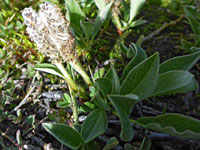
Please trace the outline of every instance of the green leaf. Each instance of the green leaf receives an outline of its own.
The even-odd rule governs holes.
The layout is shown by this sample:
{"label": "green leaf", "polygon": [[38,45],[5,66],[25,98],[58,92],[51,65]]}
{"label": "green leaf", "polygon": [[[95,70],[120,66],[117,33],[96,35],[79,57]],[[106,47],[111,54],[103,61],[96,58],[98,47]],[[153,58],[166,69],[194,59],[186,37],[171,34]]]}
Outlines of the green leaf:
{"label": "green leaf", "polygon": [[200,58],[200,52],[197,52],[192,54],[176,57],[172,58],[164,62],[160,65],[159,72],[160,74],[163,73],[174,70],[188,70],[192,68]]}
{"label": "green leaf", "polygon": [[39,71],[41,71],[52,74],[59,76],[63,78],[63,76],[59,69],[55,66],[51,64],[45,63],[41,64],[37,64],[34,66],[34,70],[35,69]]}
{"label": "green leaf", "polygon": [[81,111],[85,112],[89,112],[88,113],[93,111],[93,110],[97,108],[95,104],[93,102],[89,101],[87,103],[86,101],[83,105],[82,104],[80,108],[81,110]]}
{"label": "green leaf", "polygon": [[95,97],[96,93],[97,93],[97,89],[93,86],[90,86],[89,89],[89,94],[91,98]]}
{"label": "green leaf", "polygon": [[139,150],[150,150],[151,148],[151,143],[152,145],[151,140],[151,139],[147,137],[144,137],[142,143],[142,144]]}
{"label": "green leaf", "polygon": [[119,94],[120,90],[120,81],[116,71],[112,66],[112,70],[113,78],[111,81],[112,81],[112,84],[114,88],[116,94]]}
{"label": "green leaf", "polygon": [[128,26],[134,28],[135,27],[143,24],[146,23],[146,20],[138,20],[131,22],[132,23]]}
{"label": "green leaf", "polygon": [[135,147],[132,145],[128,143],[127,142],[124,146],[124,150],[135,150]]}
{"label": "green leaf", "polygon": [[71,102],[71,98],[66,92],[63,96],[63,100],[62,101],[58,101],[56,104],[57,107],[62,108],[67,108]]}
{"label": "green leaf", "polygon": [[86,143],[87,143],[92,140],[98,136],[102,134],[106,131],[108,122],[107,120],[107,116],[105,111],[101,109],[96,109],[98,110],[95,110],[87,116],[86,120],[84,122],[81,130],[81,134],[85,142]]}
{"label": "green leaf", "polygon": [[18,22],[17,20],[16,25],[19,29],[22,29],[23,28],[23,24],[19,21]]}
{"label": "green leaf", "polygon": [[120,49],[123,54],[126,55],[129,49],[121,42],[119,43],[120,45]]}
{"label": "green leaf", "polygon": [[95,97],[93,100],[97,106],[98,106],[106,111],[110,111],[111,109],[104,99],[103,99],[100,97]]}
{"label": "green leaf", "polygon": [[141,47],[144,37],[144,35],[139,35],[141,36],[137,39],[136,44],[137,45],[140,47]]}
{"label": "green leaf", "polygon": [[9,30],[13,30],[14,25],[10,23],[10,24],[6,26],[6,29]]}
{"label": "green leaf", "polygon": [[100,148],[98,142],[97,142],[94,140],[90,141],[89,143],[85,144],[85,150],[100,150]]}
{"label": "green leaf", "polygon": [[79,133],[74,129],[66,125],[57,123],[56,124],[48,123],[43,123],[42,125],[46,131],[47,131],[53,136],[60,142],[68,147],[72,149],[76,149],[75,150],[79,148],[82,143],[83,145],[83,141]]}
{"label": "green leaf", "polygon": [[106,5],[104,1],[102,0],[94,0],[96,5],[97,6],[99,10],[101,10],[106,7]]}
{"label": "green leaf", "polygon": [[67,18],[72,26],[76,29],[80,29],[80,21],[83,21],[85,17],[85,15],[83,11],[82,11],[80,7],[76,1],[77,0],[65,0],[65,3],[67,11]]}
{"label": "green leaf", "polygon": [[200,16],[196,8],[194,7],[196,6],[191,6],[193,5],[189,6],[183,6],[185,14],[186,14],[186,16],[192,17],[198,19],[199,19]]}
{"label": "green leaf", "polygon": [[196,119],[186,116],[179,114],[171,113],[173,114],[167,114],[161,115],[154,117],[146,117],[140,118],[136,120],[132,120],[130,121],[141,126],[145,128],[151,129],[156,131],[172,135],[172,136],[176,136],[186,138],[195,138],[200,139],[200,121]]}
{"label": "green leaf", "polygon": [[128,95],[108,95],[108,97],[118,114],[121,121],[121,129],[120,138],[125,141],[131,141],[133,137],[133,129],[131,125],[130,126],[129,118],[130,114],[132,111],[134,104],[138,102],[138,97],[136,95],[130,94]]}
{"label": "green leaf", "polygon": [[0,76],[4,74],[3,68],[2,70],[0,67]]}
{"label": "green leaf", "polygon": [[[117,13],[112,13],[112,17],[110,17],[109,19],[111,18],[113,23],[115,24],[115,26],[117,28],[119,34],[121,34],[123,30],[124,31],[126,27],[126,25],[123,25],[124,27],[123,28],[121,23],[123,22],[123,20],[120,20],[119,15]],[[123,24],[126,24],[125,22]],[[120,33],[121,32],[121,33]]]}
{"label": "green leaf", "polygon": [[123,95],[132,93],[133,94],[138,95],[139,99],[142,100],[150,96],[151,94],[155,89],[157,84],[159,63],[159,57],[158,53],[155,53],[154,55],[148,58],[133,68],[127,75],[122,84],[120,93]]}
{"label": "green leaf", "polygon": [[71,96],[70,98],[69,94],[65,93],[64,92],[63,99],[66,103],[71,103]]}
{"label": "green leaf", "polygon": [[[192,41],[193,42],[192,47],[200,47],[200,35],[195,34],[191,34],[191,36],[194,40],[194,42]],[[200,27],[198,27],[199,32],[200,34]],[[199,20],[199,24],[200,26],[200,22]],[[193,51],[192,50],[192,52],[193,52]]]}
{"label": "green leaf", "polygon": [[17,39],[13,38],[12,39],[16,44],[18,47],[21,43],[21,41]]}
{"label": "green leaf", "polygon": [[128,22],[130,16],[129,12],[130,10],[126,1],[124,0],[122,0],[122,4],[124,12],[124,18],[125,22]]}
{"label": "green leaf", "polygon": [[105,97],[106,95],[111,93],[112,91],[112,85],[110,80],[106,78],[98,78],[95,82],[95,83]]}
{"label": "green leaf", "polygon": [[35,120],[35,115],[29,115],[27,118],[26,123],[32,126],[33,124],[34,126]]}
{"label": "green leaf", "polygon": [[132,69],[141,62],[147,58],[145,51],[140,47],[135,44],[132,44],[132,47],[135,52],[135,55],[133,59],[132,57],[132,59],[126,67],[124,68],[121,79],[123,81],[127,75],[130,71]]}
{"label": "green leaf", "polygon": [[120,90],[120,81],[116,71],[114,68],[115,67],[111,67],[107,73],[106,73],[105,77],[109,79],[110,79],[110,80],[112,84],[113,89],[115,94],[119,94]]}
{"label": "green leaf", "polygon": [[17,130],[16,135],[17,144],[20,146],[23,144],[23,140],[22,139],[20,130]]}
{"label": "green leaf", "polygon": [[127,55],[127,58],[133,58],[134,57],[136,52],[133,46],[131,45],[129,45],[129,48],[126,55]]}
{"label": "green leaf", "polygon": [[113,138],[110,138],[103,149],[104,150],[110,150],[119,144],[119,142],[116,137],[111,137]]}
{"label": "green leaf", "polygon": [[140,9],[145,2],[145,0],[130,0],[130,14],[129,23],[131,23],[138,13]]}
{"label": "green leaf", "polygon": [[199,27],[200,23],[195,19],[191,17],[188,16],[187,18],[189,22],[193,32],[197,35],[200,35]]}
{"label": "green leaf", "polygon": [[200,52],[200,47],[195,47],[193,46],[190,48],[191,52]]}
{"label": "green leaf", "polygon": [[184,93],[192,91],[196,89],[197,89],[198,86],[197,83],[194,78],[192,74],[186,71],[171,71],[159,75],[158,80],[157,86],[155,90],[152,95],[152,96],[165,95],[179,93]]}
{"label": "green leaf", "polygon": [[88,40],[92,37],[93,31],[92,33],[93,29],[93,25],[89,22],[82,22],[81,20],[80,25],[85,35]]}
{"label": "green leaf", "polygon": [[184,50],[184,52],[191,53],[190,49],[193,45],[193,43],[191,42],[185,41],[187,40],[182,39],[181,42],[181,44]]}
{"label": "green leaf", "polygon": [[93,77],[93,80],[95,80],[99,78],[103,77],[103,76],[105,72],[105,68],[101,68],[99,69],[95,72],[95,73]]}
{"label": "green leaf", "polygon": [[104,8],[100,10],[100,12],[95,20],[93,31],[93,35],[92,38],[94,39],[96,35],[99,31],[105,20],[112,5],[112,3],[108,3],[110,4],[107,4]]}
{"label": "green leaf", "polygon": [[67,103],[64,101],[57,101],[56,103],[56,107],[61,108],[67,108],[69,105],[69,103]]}

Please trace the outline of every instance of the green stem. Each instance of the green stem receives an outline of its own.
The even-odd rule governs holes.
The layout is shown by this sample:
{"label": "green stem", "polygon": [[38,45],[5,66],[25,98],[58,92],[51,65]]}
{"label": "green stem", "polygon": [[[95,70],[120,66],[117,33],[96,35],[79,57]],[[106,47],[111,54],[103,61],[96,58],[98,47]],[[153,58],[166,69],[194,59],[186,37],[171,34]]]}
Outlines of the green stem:
{"label": "green stem", "polygon": [[113,12],[112,15],[112,20],[116,26],[119,31],[118,32],[123,30],[121,25],[119,17],[117,13]]}
{"label": "green stem", "polygon": [[77,85],[71,77],[64,67],[61,62],[59,62],[55,63],[55,64],[64,76],[64,78],[66,81],[69,87],[69,89],[73,105],[73,113],[75,124],[78,124],[79,123],[78,116],[78,104],[76,100],[74,95],[78,92],[78,87]]}
{"label": "green stem", "polygon": [[78,111],[78,104],[76,99],[75,98],[74,93],[70,87],[69,87],[71,98],[73,105],[73,110],[74,122],[75,124],[79,124]]}
{"label": "green stem", "polygon": [[77,92],[78,90],[78,86],[77,85],[71,77],[64,67],[61,62],[59,62],[55,63],[55,64],[64,76],[64,78],[66,81],[69,87],[70,87],[75,91]]}
{"label": "green stem", "polygon": [[77,61],[72,61],[68,63],[81,75],[84,80],[88,85],[89,86],[93,85],[93,84],[86,72],[84,70],[81,64]]}

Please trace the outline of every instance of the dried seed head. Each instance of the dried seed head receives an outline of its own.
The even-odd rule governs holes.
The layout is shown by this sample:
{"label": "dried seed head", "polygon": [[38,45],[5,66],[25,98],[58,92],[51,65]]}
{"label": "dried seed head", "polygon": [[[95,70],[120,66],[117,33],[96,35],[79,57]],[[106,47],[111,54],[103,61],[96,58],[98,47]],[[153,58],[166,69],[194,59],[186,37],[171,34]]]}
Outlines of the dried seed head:
{"label": "dried seed head", "polygon": [[77,59],[75,56],[75,40],[69,28],[69,26],[61,12],[61,9],[47,2],[40,5],[40,9],[38,13],[30,7],[29,8],[25,8],[23,12],[22,13],[23,19],[24,17],[24,22],[27,26],[26,32],[30,35],[30,37],[37,45],[39,50],[44,56],[49,57],[52,62],[56,62],[61,60],[69,62],[70,61],[76,61]]}

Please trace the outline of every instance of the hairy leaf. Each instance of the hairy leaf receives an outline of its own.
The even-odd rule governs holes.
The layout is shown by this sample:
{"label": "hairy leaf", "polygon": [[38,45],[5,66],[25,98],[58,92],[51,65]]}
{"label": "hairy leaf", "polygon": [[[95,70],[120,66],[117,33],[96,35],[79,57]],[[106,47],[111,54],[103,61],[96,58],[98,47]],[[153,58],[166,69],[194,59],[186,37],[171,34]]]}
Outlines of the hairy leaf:
{"label": "hairy leaf", "polygon": [[105,8],[106,4],[105,4],[104,0],[94,0],[96,5],[98,8],[98,9],[103,10],[101,9]]}
{"label": "hairy leaf", "polygon": [[85,17],[85,15],[83,11],[82,11],[79,5],[76,1],[77,0],[65,0],[66,9],[68,10],[67,15],[67,19],[68,19],[70,23],[74,28],[75,29],[79,30],[80,28],[80,21],[83,21]]}
{"label": "hairy leaf", "polygon": [[130,14],[129,23],[131,23],[138,13],[140,9],[145,2],[145,0],[130,0]]}
{"label": "hairy leaf", "polygon": [[179,93],[183,93],[192,91],[196,89],[197,89],[198,86],[197,83],[192,74],[186,71],[171,71],[159,75],[158,79],[158,83],[156,88],[152,95],[152,96],[165,95]]}
{"label": "hairy leaf", "polygon": [[113,90],[115,94],[119,94],[120,90],[120,81],[116,71],[114,68],[115,67],[111,67],[107,73],[106,73],[105,77],[109,79],[110,79],[110,80],[112,84]]}
{"label": "hairy leaf", "polygon": [[192,54],[176,57],[172,58],[164,62],[160,65],[159,72],[160,74],[163,73],[174,70],[187,70],[191,69],[200,58],[200,52],[197,52]]}
{"label": "hairy leaf", "polygon": [[133,129],[131,125],[130,126],[129,117],[131,112],[133,108],[134,104],[138,102],[138,97],[135,95],[131,94],[129,95],[108,95],[108,97],[118,114],[121,121],[121,129],[120,138],[125,141],[129,141],[132,140],[133,136]]}
{"label": "hairy leaf", "polygon": [[106,144],[104,148],[102,149],[105,150],[111,150],[111,149],[119,144],[119,142],[116,137],[113,137],[109,139]]}
{"label": "hairy leaf", "polygon": [[107,116],[105,111],[101,109],[96,109],[98,110],[95,110],[87,116],[86,120],[84,122],[81,130],[81,134],[86,144],[87,143],[89,142],[98,136],[102,134],[106,131],[108,122],[107,120]]}
{"label": "hairy leaf", "polygon": [[59,69],[55,66],[51,64],[45,63],[41,64],[37,64],[34,66],[34,70],[35,69],[39,71],[41,71],[52,74],[59,76],[63,78],[63,76]]}
{"label": "hairy leaf", "polygon": [[68,147],[72,149],[76,149],[75,150],[79,148],[82,143],[83,145],[83,141],[79,133],[74,129],[66,125],[57,123],[56,124],[48,123],[43,123],[42,125],[46,131],[47,131],[53,136],[60,142]]}
{"label": "hairy leaf", "polygon": [[147,58],[147,56],[144,50],[140,47],[135,44],[131,44],[133,45],[131,46],[134,52],[134,57],[132,59],[124,69],[123,72],[121,79],[123,81],[124,79],[130,71],[132,69],[141,62]]}
{"label": "hairy leaf", "polygon": [[110,80],[106,78],[98,78],[95,82],[95,83],[105,97],[106,95],[111,93],[112,91],[112,85]]}
{"label": "hairy leaf", "polygon": [[167,114],[161,115],[154,117],[144,117],[133,121],[133,119],[131,122],[135,123],[145,128],[151,129],[156,131],[161,132],[175,136],[187,138],[195,138],[200,139],[200,121],[196,119],[186,116],[179,114],[171,113],[173,114]]}
{"label": "hairy leaf", "polygon": [[142,100],[150,96],[156,87],[157,83],[158,75],[159,61],[159,57],[158,53],[155,53],[155,54],[142,62],[133,68],[128,74],[124,80],[122,84],[120,94],[124,95],[126,94],[130,94],[130,93],[134,94],[138,96],[140,100]]}
{"label": "hairy leaf", "polygon": [[108,3],[110,4],[107,4],[104,8],[100,10],[100,12],[95,20],[93,31],[93,35],[92,38],[95,38],[96,35],[99,31],[105,20],[112,5],[112,3]]}

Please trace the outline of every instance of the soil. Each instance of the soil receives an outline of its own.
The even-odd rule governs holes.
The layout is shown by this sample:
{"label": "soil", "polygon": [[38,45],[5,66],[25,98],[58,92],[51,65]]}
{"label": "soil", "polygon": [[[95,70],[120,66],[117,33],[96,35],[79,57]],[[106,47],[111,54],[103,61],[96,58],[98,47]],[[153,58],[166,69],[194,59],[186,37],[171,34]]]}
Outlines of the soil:
{"label": "soil", "polygon": [[[0,137],[0,140],[6,143],[5,147],[21,147],[16,144],[16,133],[22,136],[23,140],[23,144],[28,146],[32,150],[39,150],[46,146],[50,146],[54,149],[58,149],[63,148],[63,150],[68,150],[58,142],[44,130],[39,122],[43,121],[48,122],[52,122],[49,118],[61,122],[66,122],[65,118],[69,118],[71,114],[71,110],[65,109],[59,110],[55,105],[55,100],[62,96],[66,85],[62,84],[52,84],[50,80],[46,79],[43,82],[43,89],[41,95],[38,99],[33,99],[28,103],[22,106],[19,113],[21,118],[16,120],[12,118],[4,120],[0,125],[1,131],[6,133],[9,137],[9,139]],[[195,118],[200,119],[200,113],[199,109],[200,103],[200,91],[196,91],[189,93],[158,97],[145,100],[135,105],[131,117],[135,119],[146,116],[154,116],[164,113],[162,112],[171,113],[178,113],[187,115]],[[142,44],[143,50],[144,48],[149,56],[158,51],[160,55],[161,62],[173,57],[183,55],[184,53],[181,47],[180,39],[187,38],[191,32],[190,26],[185,23],[184,19],[175,26],[171,27],[164,31],[158,36]],[[152,142],[152,150],[200,150],[200,140],[179,138],[145,129],[134,124],[135,134],[134,138],[130,143],[137,149],[141,144],[144,136],[148,136]],[[131,30],[124,43],[128,46],[132,42],[136,42],[140,34],[148,35],[160,27],[164,23],[179,17],[166,11],[168,10],[157,6],[153,6],[149,8],[146,6],[140,17],[148,21],[147,23],[132,30]],[[119,139],[120,131],[120,124],[119,119],[111,114],[109,114],[109,121],[108,128],[105,134],[96,139],[99,143],[101,147],[106,144],[107,140],[111,137],[115,137],[120,141],[119,145],[112,149],[117,150],[122,150],[125,143]],[[200,81],[200,73],[199,61],[191,71],[195,76],[198,81]],[[32,128],[34,129],[29,131],[32,126],[27,122],[27,117],[31,115],[35,119],[35,123],[39,124]],[[47,100],[51,100],[50,105],[50,112],[47,119],[47,107],[44,102],[45,98]],[[8,112],[13,109],[13,104],[7,104],[5,110]],[[49,92],[47,97],[44,93],[49,91]],[[28,87],[30,83],[24,83]],[[15,102],[19,105],[20,100]],[[112,38],[110,42],[113,43]],[[35,88],[41,88],[39,86]],[[15,112],[10,114],[16,114]],[[0,149],[3,149],[1,145]],[[34,94],[30,96],[34,96]]]}

